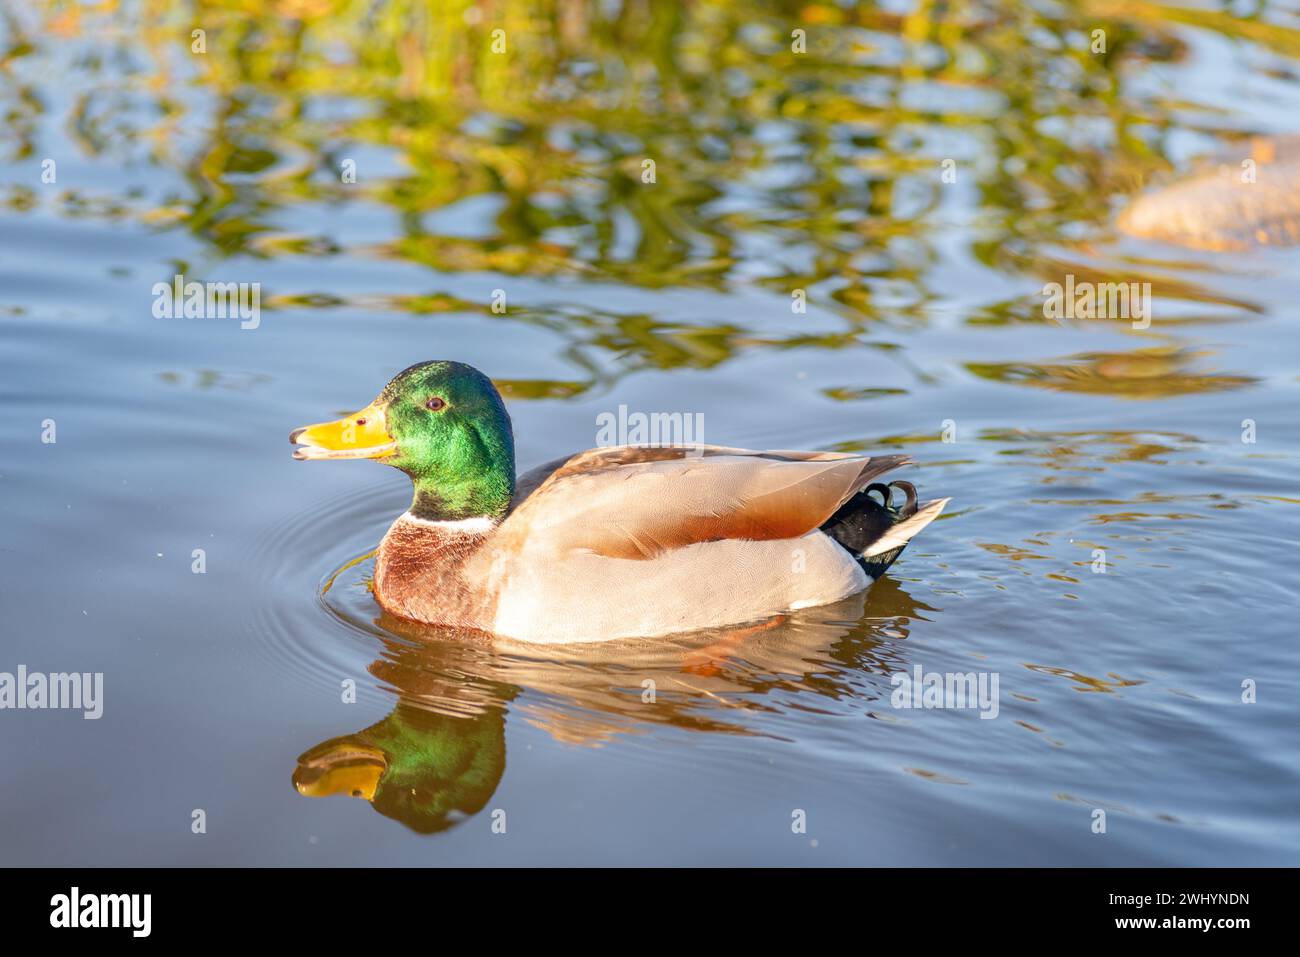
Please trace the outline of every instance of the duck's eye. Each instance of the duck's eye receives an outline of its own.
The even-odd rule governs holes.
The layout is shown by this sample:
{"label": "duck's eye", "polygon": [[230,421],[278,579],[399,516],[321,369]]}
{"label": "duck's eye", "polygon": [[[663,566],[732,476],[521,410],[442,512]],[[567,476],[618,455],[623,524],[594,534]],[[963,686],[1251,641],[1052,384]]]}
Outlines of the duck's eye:
{"label": "duck's eye", "polygon": [[439,397],[432,397],[426,401],[426,408],[433,412],[441,411],[446,405],[445,400]]}

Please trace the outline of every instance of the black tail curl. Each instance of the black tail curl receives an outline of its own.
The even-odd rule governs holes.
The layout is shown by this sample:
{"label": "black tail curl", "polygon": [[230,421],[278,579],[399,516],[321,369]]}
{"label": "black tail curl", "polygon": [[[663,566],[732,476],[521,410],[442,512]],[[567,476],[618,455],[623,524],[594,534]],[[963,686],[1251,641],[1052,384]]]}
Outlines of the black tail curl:
{"label": "black tail curl", "polygon": [[[893,525],[915,514],[917,510],[917,495],[915,487],[910,482],[898,480],[887,484],[873,483],[849,499],[820,529],[853,555],[869,577],[875,579],[885,572],[905,549],[906,543],[881,554],[868,554],[872,545],[887,533]],[[903,493],[904,501],[896,507],[891,499],[895,487]],[[880,501],[872,497],[872,493],[880,493]]]}

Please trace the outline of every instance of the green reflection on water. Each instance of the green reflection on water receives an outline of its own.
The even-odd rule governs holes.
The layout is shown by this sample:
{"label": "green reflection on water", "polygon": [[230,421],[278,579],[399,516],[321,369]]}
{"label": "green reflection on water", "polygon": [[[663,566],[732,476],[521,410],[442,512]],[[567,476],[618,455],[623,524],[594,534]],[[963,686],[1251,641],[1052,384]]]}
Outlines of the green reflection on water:
{"label": "green reflection on water", "polygon": [[[163,191],[117,197],[64,189],[55,201],[65,214],[131,220],[188,232],[221,256],[263,257],[369,255],[423,265],[442,273],[479,272],[532,277],[587,277],[651,288],[753,283],[784,293],[805,289],[811,302],[858,324],[888,315],[919,320],[935,293],[936,243],[946,225],[942,160],[955,159],[959,187],[976,192],[974,255],[990,267],[1031,271],[1065,235],[1091,240],[1110,234],[1108,201],[1168,167],[1164,140],[1171,129],[1204,129],[1184,105],[1123,79],[1133,65],[1180,61],[1188,51],[1169,24],[1188,21],[1192,13],[1160,4],[1100,2],[1053,6],[1021,2],[918,3],[905,15],[862,5],[648,1],[613,5],[590,2],[499,3],[332,0],[108,3],[89,8],[61,3],[4,18],[1,80],[8,160],[32,156],[47,97],[14,67],[54,46],[68,46],[79,91],[65,119],[86,154],[159,166],[178,176]],[[293,229],[294,208],[353,203],[383,208],[397,215],[397,234],[356,249]],[[1196,23],[1289,55],[1300,49],[1300,33],[1263,17],[1197,11]],[[439,228],[430,214],[477,198],[493,201],[487,227],[470,236]],[[444,291],[383,302],[387,309],[419,313],[462,307]],[[29,187],[14,186],[5,205],[18,212],[41,200]],[[302,289],[278,304],[327,305]],[[1106,31],[1105,53],[1089,48],[1092,30]],[[806,53],[792,51],[794,29],[806,33]],[[194,29],[204,30],[204,53],[192,52]],[[712,345],[724,356],[738,348],[724,337]],[[655,162],[655,182],[643,182],[645,160]]]}

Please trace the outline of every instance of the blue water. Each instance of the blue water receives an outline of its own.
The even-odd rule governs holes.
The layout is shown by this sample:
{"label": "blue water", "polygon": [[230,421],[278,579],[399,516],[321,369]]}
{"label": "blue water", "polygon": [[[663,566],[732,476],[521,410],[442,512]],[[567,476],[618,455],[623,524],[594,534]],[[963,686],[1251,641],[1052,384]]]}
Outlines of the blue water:
{"label": "blue water", "polygon": [[[1115,54],[1105,67],[1067,50],[1092,21],[1023,4],[985,4],[926,33],[899,3],[814,38],[820,67],[736,55],[721,73],[697,48],[713,21],[677,25],[675,75],[658,55],[632,18],[588,8],[553,73],[494,78],[486,52],[451,92],[402,92],[418,72],[409,54],[356,66],[387,34],[306,10],[300,61],[285,59],[285,21],[194,6],[212,36],[208,61],[190,62],[188,8],[94,14],[0,2],[0,396],[0,670],[103,672],[105,713],[0,710],[0,862],[8,864],[1295,864],[1300,847],[1295,541],[1300,540],[1297,251],[1198,252],[1120,237],[1110,219],[1130,194],[1244,134],[1287,132],[1299,105],[1300,28],[1280,10],[1190,24],[1110,12]],[[954,502],[870,593],[746,631],[572,650],[456,644],[382,619],[367,590],[368,552],[409,500],[405,478],[374,463],[295,463],[287,431],[364,406],[396,370],[431,357],[469,361],[503,384],[524,468],[596,444],[597,415],[618,409],[703,413],[707,441],[736,446],[912,453],[922,494]],[[1043,319],[1041,287],[1070,273],[1153,281],[1153,323]],[[335,738],[383,751],[394,777],[378,800],[306,796],[294,785],[300,755]],[[176,275],[261,284],[261,323],[153,318],[152,286]],[[891,675],[915,670],[998,675],[999,711],[894,708]],[[666,107],[634,81],[648,62],[672,79]],[[799,13],[770,10],[751,21],[783,38]],[[782,46],[735,27],[717,49]],[[639,182],[644,149],[659,153],[658,183]],[[338,182],[339,157],[358,160],[355,190]],[[596,90],[581,82],[587,60],[605,64]],[[945,157],[959,159],[957,183],[938,179]],[[791,288],[806,289],[807,313],[791,313]],[[494,289],[506,290],[509,312],[491,312]],[[996,62],[962,66],[982,46]]]}

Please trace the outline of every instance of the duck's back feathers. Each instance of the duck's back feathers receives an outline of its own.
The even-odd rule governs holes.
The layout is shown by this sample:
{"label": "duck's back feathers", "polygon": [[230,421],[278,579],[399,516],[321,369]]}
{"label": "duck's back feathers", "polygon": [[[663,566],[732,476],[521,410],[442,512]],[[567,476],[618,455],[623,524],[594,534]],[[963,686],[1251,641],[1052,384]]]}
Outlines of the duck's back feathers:
{"label": "duck's back feathers", "polygon": [[[765,451],[710,447],[702,449],[618,447],[588,451],[535,469],[518,480],[514,503],[500,524],[424,521],[408,516],[396,522],[381,546],[376,568],[376,596],[389,612],[417,620],[453,624],[528,642],[583,642],[635,636],[646,637],[757,620],[785,611],[832,603],[864,589],[884,569],[902,544],[943,509],[943,500],[916,509],[914,495],[885,521],[862,507],[861,493],[879,476],[910,461],[902,454],[871,457],[833,453]],[[399,552],[416,557],[405,565]]]}
{"label": "duck's back feathers", "polygon": [[543,545],[546,550],[589,552],[609,558],[650,559],[672,550],[699,543],[729,540],[769,541],[797,538],[819,528],[873,479],[911,460],[902,455],[868,457],[826,452],[754,451],[714,446],[655,448],[625,446],[591,450],[531,471],[519,481],[514,506],[495,536],[503,547],[524,551]]}

